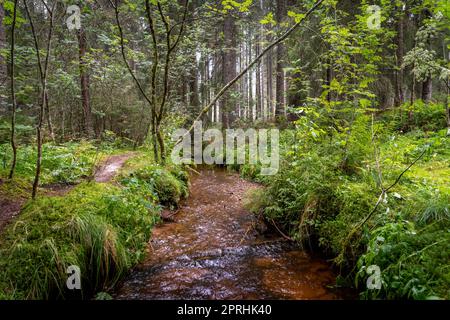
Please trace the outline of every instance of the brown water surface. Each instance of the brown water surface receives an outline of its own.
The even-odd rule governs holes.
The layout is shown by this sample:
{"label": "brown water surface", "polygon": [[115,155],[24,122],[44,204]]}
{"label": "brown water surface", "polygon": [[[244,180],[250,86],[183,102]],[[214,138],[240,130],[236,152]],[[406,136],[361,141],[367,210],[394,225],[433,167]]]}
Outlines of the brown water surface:
{"label": "brown water surface", "polygon": [[259,186],[242,179],[237,175],[219,169],[205,170],[192,177],[190,195],[174,218],[174,222],[164,224],[154,229],[147,260],[131,272],[113,296],[117,299],[281,299],[343,299],[343,293],[329,287],[334,284],[335,276],[330,267],[325,261],[312,257],[293,244],[280,237],[265,237],[255,232],[256,218],[243,207],[243,199],[248,191]]}

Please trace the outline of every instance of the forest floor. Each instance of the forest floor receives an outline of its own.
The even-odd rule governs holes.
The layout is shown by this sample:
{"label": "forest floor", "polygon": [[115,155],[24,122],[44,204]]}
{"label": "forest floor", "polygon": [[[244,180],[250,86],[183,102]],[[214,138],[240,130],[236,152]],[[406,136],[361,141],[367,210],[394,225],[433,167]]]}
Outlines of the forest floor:
{"label": "forest floor", "polygon": [[123,167],[126,161],[136,154],[131,152],[129,153],[115,155],[108,157],[95,173],[94,175],[94,179],[96,182],[103,183],[110,182],[121,168]]}
{"label": "forest floor", "polygon": [[[100,183],[106,183],[111,181],[118,172],[131,157],[135,156],[134,152],[127,153],[109,156],[98,168],[90,179],[92,179]],[[9,222],[19,214],[21,209],[28,199],[22,195],[13,198],[7,197],[3,197],[0,193],[0,233]],[[41,189],[44,195],[51,196],[64,196],[78,184],[67,184],[55,183],[53,184],[44,185]],[[8,183],[0,178],[0,186],[4,183]]]}
{"label": "forest floor", "polygon": [[[16,200],[4,199],[0,198],[0,208],[1,206],[0,215],[0,232],[2,231],[4,227],[8,224],[8,222],[16,216],[17,216],[20,211],[21,208],[25,201],[25,199],[20,198],[14,199]],[[4,183],[3,179],[1,182],[0,180],[0,185]]]}

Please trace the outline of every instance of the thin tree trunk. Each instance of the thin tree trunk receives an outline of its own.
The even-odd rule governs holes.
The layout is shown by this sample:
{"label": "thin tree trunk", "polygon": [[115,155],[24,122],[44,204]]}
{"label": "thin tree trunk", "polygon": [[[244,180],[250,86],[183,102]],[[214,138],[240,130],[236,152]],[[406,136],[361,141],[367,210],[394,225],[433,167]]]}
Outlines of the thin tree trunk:
{"label": "thin tree trunk", "polygon": [[405,13],[403,12],[403,8],[400,8],[400,11],[397,23],[397,27],[396,46],[397,44],[396,53],[396,65],[397,69],[395,72],[395,86],[394,105],[397,107],[401,105],[404,101],[404,93],[403,86],[404,72],[402,68],[404,52],[404,29]]}
{"label": "thin tree trunk", "polygon": [[[4,17],[5,17],[5,13],[3,5],[3,1],[1,4],[0,2],[0,50],[1,50],[7,47],[7,43],[6,36],[5,27],[3,23]],[[7,69],[7,62],[1,54],[0,56],[0,86],[6,85],[7,78],[8,74]]]}
{"label": "thin tree trunk", "polygon": [[325,83],[328,88],[327,99],[328,102],[331,102],[332,99],[330,87],[332,80],[332,62],[330,58],[329,57],[327,61],[326,76],[326,81]]}
{"label": "thin tree trunk", "polygon": [[[446,109],[447,129],[447,136],[450,136],[450,109],[449,105],[450,101],[450,76],[449,76],[446,81],[446,94],[447,92],[446,99],[446,103],[445,101]],[[446,53],[445,47],[446,49],[445,42],[443,47],[444,49],[444,59],[446,59],[447,63],[450,61],[450,52],[448,52]]]}
{"label": "thin tree trunk", "polygon": [[48,93],[47,91],[45,94],[45,116],[50,137],[53,142],[55,141],[54,131],[53,128],[50,110],[49,104]]}
{"label": "thin tree trunk", "polygon": [[267,73],[266,77],[267,82],[266,87],[267,85],[267,105],[266,116],[269,120],[270,117],[271,119],[273,107],[273,65],[272,52],[269,52],[267,56],[266,65],[267,63]]}
{"label": "thin tree trunk", "polygon": [[[224,42],[225,48],[223,56],[223,83],[224,85],[228,83],[233,80],[236,76],[236,63],[237,59],[236,46],[236,28],[234,18],[230,13],[224,18]],[[225,128],[230,128],[234,121],[233,110],[237,109],[233,104],[232,93],[228,92],[224,97],[222,104],[222,122]],[[231,90],[235,90],[232,86]]]}
{"label": "thin tree trunk", "polygon": [[199,110],[200,106],[199,92],[198,85],[198,68],[196,59],[195,54],[192,58],[192,62],[193,68],[190,73],[189,82],[189,88],[190,92],[189,97],[189,103],[192,114],[196,114]]}
{"label": "thin tree trunk", "polygon": [[[425,103],[429,103],[431,101],[432,95],[432,78],[430,74],[425,80],[422,84],[422,99]],[[432,17],[431,11],[427,8],[423,10],[423,13],[424,19],[428,19]],[[426,40],[427,47],[430,48],[431,46],[431,40],[429,36]]]}
{"label": "thin tree trunk", "polygon": [[[15,32],[17,13],[17,0],[14,0],[13,20],[11,28],[11,39],[10,62],[10,69],[11,76],[10,74],[11,97],[12,104],[11,127],[11,141],[10,139],[13,155],[11,166],[9,174],[9,179],[13,179],[14,174],[16,166],[17,156],[17,148],[15,138],[16,111],[16,106],[15,83],[15,55],[14,57],[15,51]],[[0,10],[4,10],[2,7]]]}
{"label": "thin tree trunk", "polygon": [[85,134],[89,137],[93,137],[93,128],[92,113],[90,104],[89,83],[89,74],[87,70],[87,63],[86,59],[87,47],[87,41],[86,34],[83,28],[78,30],[77,34],[79,50],[79,74],[80,80],[81,98],[82,106],[84,117],[84,124]]}
{"label": "thin tree trunk", "polygon": [[37,155],[35,176],[33,184],[32,195],[32,199],[36,198],[39,183],[41,168],[42,152],[43,136],[42,132],[44,117],[44,113],[46,108],[47,82],[47,78],[49,63],[54,20],[53,12],[57,2],[55,1],[51,9],[46,4],[46,8],[50,19],[47,39],[46,54],[44,63],[43,65],[39,54],[40,53],[37,35],[31,15],[26,1],[24,1],[25,8],[28,16],[32,32],[35,47],[37,56],[37,60],[41,85],[41,98],[40,105],[37,128],[36,127],[37,137]]}
{"label": "thin tree trunk", "polygon": [[[278,122],[285,114],[285,97],[284,99],[285,91],[285,77],[284,73],[286,53],[286,48],[283,42],[277,45],[276,64],[276,95],[275,118]],[[276,17],[278,26],[280,26],[287,14],[286,8],[286,4],[285,0],[277,0],[277,4]]]}
{"label": "thin tree trunk", "polygon": [[[256,119],[261,118],[262,112],[262,99],[261,78],[261,62],[258,62],[256,69]],[[260,53],[260,34],[259,29],[258,27],[256,42],[256,43],[255,53],[257,57]]]}
{"label": "thin tree trunk", "polygon": [[[253,70],[250,70],[248,74],[249,76],[248,95],[249,99],[248,110],[248,115],[250,119],[255,120],[254,100],[253,95]],[[249,32],[248,37],[249,37],[248,42],[248,59],[249,59],[247,64],[251,62],[253,58],[252,45],[252,35],[251,28],[249,28]]]}

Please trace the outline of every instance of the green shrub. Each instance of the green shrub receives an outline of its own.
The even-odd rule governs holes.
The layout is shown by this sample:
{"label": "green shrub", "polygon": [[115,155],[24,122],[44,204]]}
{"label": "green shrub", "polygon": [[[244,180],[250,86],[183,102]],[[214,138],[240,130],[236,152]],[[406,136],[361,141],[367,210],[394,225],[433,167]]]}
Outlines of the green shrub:
{"label": "green shrub", "polygon": [[[154,165],[147,166],[138,170],[132,175],[142,182],[145,186],[145,187],[152,191],[157,198],[159,203],[165,206],[171,207],[176,207],[183,198],[187,197],[188,193],[187,177],[186,173],[181,173],[180,169],[175,170],[174,167],[170,170]],[[129,178],[125,178],[125,184],[128,184]],[[171,173],[175,171],[175,175]]]}
{"label": "green shrub", "polygon": [[[420,129],[424,131],[438,131],[446,127],[446,122],[445,105],[441,103],[425,103],[421,100],[416,100],[412,106],[408,103],[406,103],[399,109],[394,110],[382,116],[392,121],[396,130],[414,129]],[[409,113],[412,112],[412,117],[410,120]]]}
{"label": "green shrub", "polygon": [[[392,222],[376,229],[371,234],[371,239],[366,252],[358,261],[358,280],[362,290],[362,298],[383,298],[394,299],[398,298],[421,299],[450,299],[450,268],[448,261],[450,250],[450,224],[447,220],[439,223],[436,222],[419,229],[412,222],[404,221]],[[364,286],[367,276],[365,271],[371,264],[379,267],[381,272],[382,286],[380,290],[369,290]]]}

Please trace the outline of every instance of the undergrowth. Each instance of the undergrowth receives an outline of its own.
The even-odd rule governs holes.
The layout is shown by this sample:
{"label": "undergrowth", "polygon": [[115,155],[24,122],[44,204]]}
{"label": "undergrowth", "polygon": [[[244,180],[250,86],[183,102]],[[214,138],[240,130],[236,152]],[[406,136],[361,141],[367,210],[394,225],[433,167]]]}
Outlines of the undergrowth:
{"label": "undergrowth", "polygon": [[[97,292],[106,292],[134,265],[142,260],[151,232],[152,226],[159,221],[161,207],[165,205],[176,205],[181,198],[187,195],[187,177],[181,168],[173,166],[167,168],[151,165],[145,154],[139,157],[143,168],[134,168],[132,159],[117,179],[118,185],[85,182],[77,186],[63,197],[41,197],[26,204],[18,217],[0,236],[0,299],[11,299],[90,298]],[[81,290],[67,291],[66,282],[68,278],[67,267],[77,265],[81,272]]]}
{"label": "undergrowth", "polygon": [[[398,118],[390,114],[383,114],[373,120],[369,116],[361,115],[356,118],[352,130],[338,131],[333,128],[324,129],[306,116],[298,121],[295,129],[286,130],[281,133],[281,161],[278,175],[267,177],[260,176],[257,166],[244,165],[240,169],[242,175],[265,183],[267,188],[254,194],[248,207],[253,211],[264,214],[267,219],[276,221],[289,235],[308,248],[326,253],[342,271],[342,278],[347,285],[352,278],[364,298],[450,299],[450,270],[448,262],[450,255],[450,139],[446,135],[447,130],[427,131],[442,125],[442,109],[440,116],[431,114],[438,120],[423,127],[420,105],[414,121],[407,132],[398,131],[403,127]],[[369,290],[366,283],[370,275],[367,270],[371,265],[380,267],[382,286],[380,290]],[[383,188],[393,185],[402,172],[420,156],[419,161],[402,175],[400,180],[381,199],[379,206],[375,206]]]}

